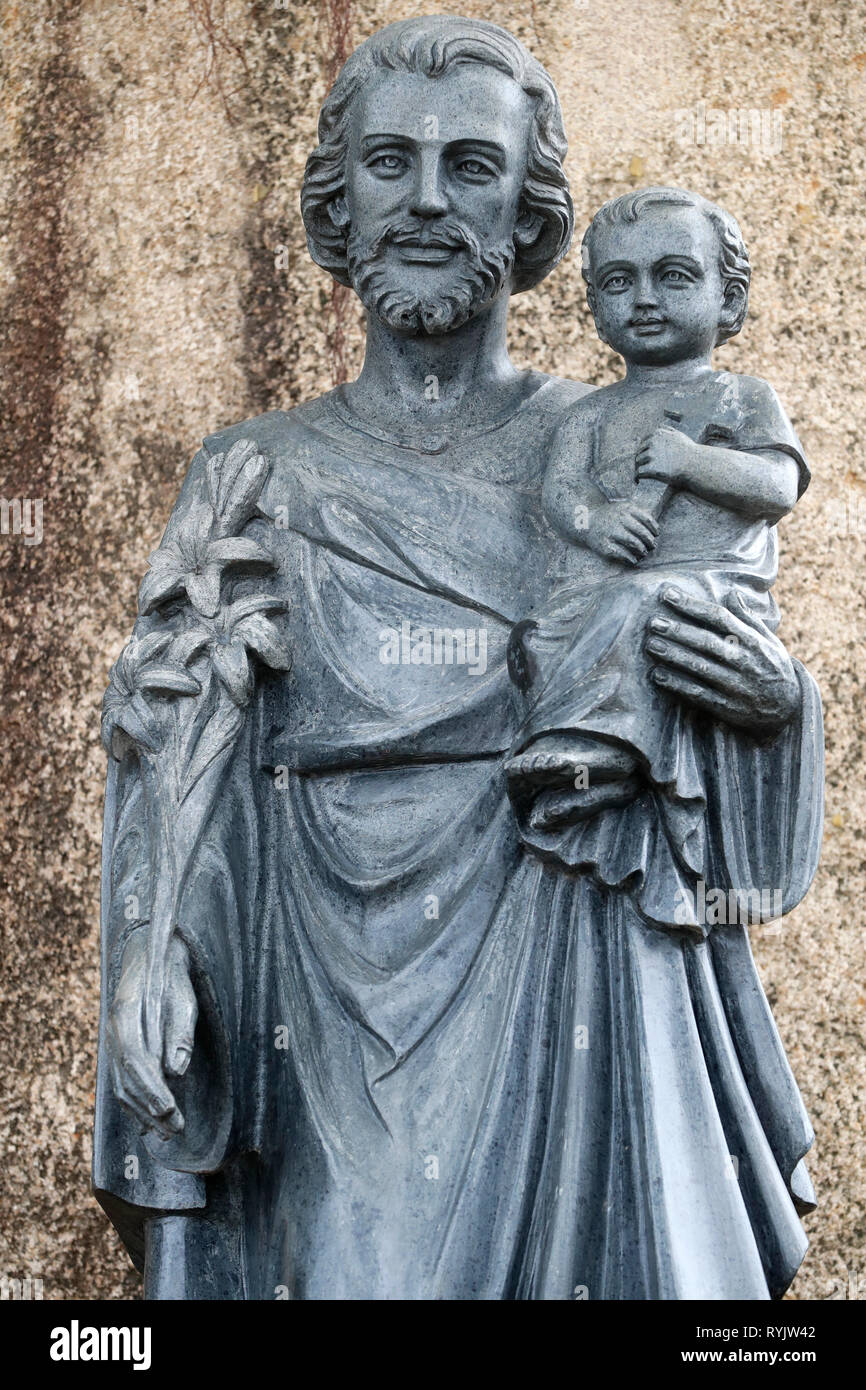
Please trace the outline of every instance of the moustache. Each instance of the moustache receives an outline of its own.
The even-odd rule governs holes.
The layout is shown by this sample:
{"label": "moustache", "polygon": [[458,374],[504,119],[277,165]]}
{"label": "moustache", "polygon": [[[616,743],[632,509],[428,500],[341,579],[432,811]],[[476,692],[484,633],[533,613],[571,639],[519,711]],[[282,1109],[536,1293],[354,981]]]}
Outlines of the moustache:
{"label": "moustache", "polygon": [[378,257],[388,244],[408,244],[426,248],[460,250],[466,250],[472,255],[478,256],[481,250],[480,243],[473,233],[456,219],[442,219],[434,224],[403,220],[385,225],[368,245],[367,254],[372,258]]}

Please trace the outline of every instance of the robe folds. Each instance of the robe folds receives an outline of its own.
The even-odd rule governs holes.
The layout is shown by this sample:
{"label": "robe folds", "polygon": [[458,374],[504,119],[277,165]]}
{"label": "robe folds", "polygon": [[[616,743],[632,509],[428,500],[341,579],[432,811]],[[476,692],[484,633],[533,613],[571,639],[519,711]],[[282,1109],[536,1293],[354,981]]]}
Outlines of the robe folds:
{"label": "robe folds", "polygon": [[[531,710],[509,673],[509,638],[549,594],[558,557],[539,505],[547,437],[584,387],[547,377],[514,416],[442,454],[421,456],[360,428],[337,391],[289,413],[274,411],[209,438],[193,462],[167,533],[201,493],[207,456],[253,438],[272,467],[251,532],[275,551],[293,665],[289,674],[263,671],[183,899],[179,929],[189,949],[200,1010],[192,1063],[174,1088],[187,1126],[170,1141],[143,1134],[113,1099],[105,1061],[105,1016],[130,930],[147,930],[148,858],[140,781],[133,755],[110,766],[105,813],[102,1011],[93,1186],[145,1277],[146,1297],[207,1299],[764,1299],[784,1293],[807,1248],[799,1216],[815,1203],[802,1159],[813,1135],[753,963],[746,925],[661,926],[642,913],[633,889],[644,869],[608,814],[574,856],[574,828],[537,838],[509,798],[503,764]],[[785,912],[803,897],[816,867],[821,831],[822,740],[820,702],[810,677],[798,666],[802,705],[789,727],[768,742],[704,720],[694,740],[708,794],[701,816],[705,882],[726,890],[774,889]],[[133,924],[123,912],[131,894],[145,905]]]}

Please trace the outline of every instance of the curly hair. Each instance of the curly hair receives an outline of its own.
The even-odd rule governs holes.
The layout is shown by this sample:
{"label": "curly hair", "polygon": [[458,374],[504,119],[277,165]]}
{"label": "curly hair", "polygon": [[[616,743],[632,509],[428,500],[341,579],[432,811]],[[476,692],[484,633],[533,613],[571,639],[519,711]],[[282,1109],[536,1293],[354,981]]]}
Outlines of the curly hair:
{"label": "curly hair", "polygon": [[646,207],[661,205],[692,207],[703,213],[714,227],[719,245],[719,266],[725,293],[731,285],[742,291],[742,301],[738,312],[731,324],[719,327],[717,345],[738,334],[747,315],[751,269],[748,251],[738,224],[730,213],[698,194],[672,187],[656,186],[623,195],[605,204],[594,216],[582,239],[582,275],[587,284],[587,299],[595,313],[591,250],[594,236],[600,227],[635,222]]}
{"label": "curly hair", "polygon": [[455,16],[433,16],[392,23],[370,37],[348,57],[323,105],[318,122],[319,144],[307,160],[301,196],[301,208],[311,257],[343,284],[350,284],[347,268],[348,225],[336,226],[329,213],[330,205],[344,195],[350,125],[355,98],[377,69],[403,70],[438,79],[457,64],[477,63],[492,67],[510,76],[535,103],[520,212],[536,215],[543,228],[530,247],[517,245],[513,277],[514,292],[527,289],[541,281],[567,253],[573,231],[573,207],[563,163],[567,147],[559,99],[549,74],[518,40],[497,25]]}

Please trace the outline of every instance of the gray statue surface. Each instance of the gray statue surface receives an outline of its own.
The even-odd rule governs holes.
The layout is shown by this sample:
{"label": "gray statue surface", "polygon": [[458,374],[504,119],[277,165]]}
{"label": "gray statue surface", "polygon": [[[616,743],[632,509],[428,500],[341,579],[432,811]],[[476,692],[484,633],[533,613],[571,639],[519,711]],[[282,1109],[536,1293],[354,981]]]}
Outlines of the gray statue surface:
{"label": "gray statue surface", "polygon": [[491,24],[445,16],[390,24],[350,56],[325,103],[301,198],[311,256],[364,302],[368,345],[359,379],[289,412],[275,410],[205,439],[141,587],[135,633],[112,671],[102,725],[109,758],[103,873],[103,989],[93,1187],[143,1274],[149,1299],[767,1299],[785,1292],[807,1248],[799,1216],[815,1204],[803,1160],[812,1132],[752,960],[746,923],[783,915],[804,896],[816,868],[822,828],[822,709],[814,682],[777,640],[775,523],[793,507],[809,476],[796,435],[768,384],[712,368],[713,347],[739,330],[748,309],[749,257],[734,218],[693,193],[651,188],[607,204],[584,238],[584,277],[599,333],[626,361],[625,379],[601,391],[512,365],[505,345],[509,297],[540,282],[568,251],[573,228],[560,106],[550,77],[513,37]]}

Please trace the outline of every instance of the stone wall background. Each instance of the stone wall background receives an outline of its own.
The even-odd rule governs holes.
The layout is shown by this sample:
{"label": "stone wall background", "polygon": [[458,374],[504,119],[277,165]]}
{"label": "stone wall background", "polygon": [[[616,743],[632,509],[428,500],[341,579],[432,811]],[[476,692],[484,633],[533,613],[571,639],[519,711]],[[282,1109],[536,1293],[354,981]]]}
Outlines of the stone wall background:
{"label": "stone wall background", "polygon": [[[380,24],[433,6],[348,0],[2,0],[0,484],[3,496],[44,499],[43,543],[1,536],[2,646],[0,853],[3,1011],[0,1017],[0,1275],[42,1278],[45,1298],[137,1297],[138,1280],[88,1189],[98,990],[97,920],[103,756],[98,740],[98,710],[108,671],[132,625],[138,583],[200,437],[227,422],[311,397],[359,366],[359,310],[307,259],[297,204],[301,177],[326,84],[346,52]],[[503,23],[549,67],[564,102],[578,228],[605,198],[652,181],[685,184],[723,202],[739,217],[754,257],[752,312],[743,333],[717,360],[774,382],[813,461],[814,485],[782,529],[782,636],[822,684],[827,720],[827,826],[822,870],[809,897],[777,933],[755,932],[754,949],[818,1137],[810,1165],[821,1203],[808,1222],[812,1244],[792,1297],[866,1296],[864,849],[866,724],[862,696],[866,507],[864,356],[866,32],[864,0],[462,0],[462,12]],[[514,359],[602,385],[618,374],[614,358],[594,339],[574,252],[541,287],[513,302]],[[699,143],[702,102],[712,141],[714,110],[764,112],[764,138]]]}

